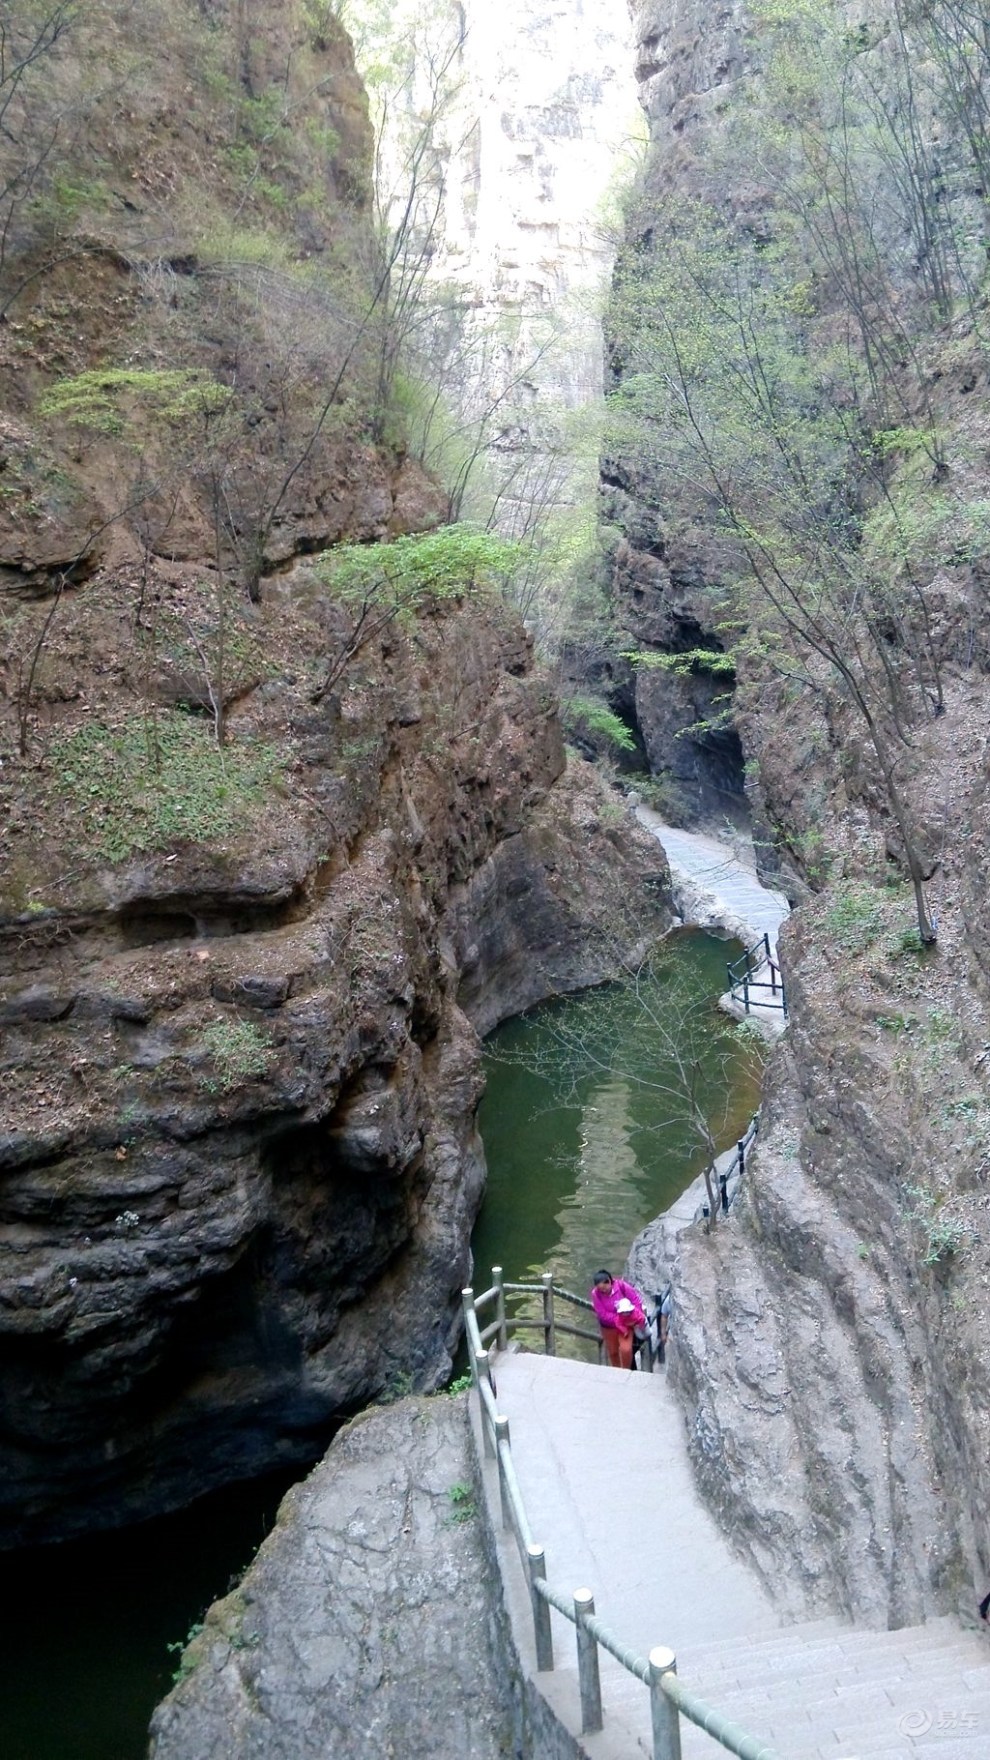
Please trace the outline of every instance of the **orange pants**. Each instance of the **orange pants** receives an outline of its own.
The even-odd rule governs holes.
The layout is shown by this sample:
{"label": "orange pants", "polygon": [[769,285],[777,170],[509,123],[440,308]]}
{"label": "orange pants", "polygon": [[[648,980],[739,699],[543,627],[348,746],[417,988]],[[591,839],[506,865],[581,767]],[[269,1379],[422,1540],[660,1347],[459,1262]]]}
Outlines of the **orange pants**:
{"label": "orange pants", "polygon": [[631,1369],[634,1346],[634,1335],[632,1331],[623,1333],[614,1327],[602,1327],[601,1332],[605,1347],[608,1365],[615,1368]]}

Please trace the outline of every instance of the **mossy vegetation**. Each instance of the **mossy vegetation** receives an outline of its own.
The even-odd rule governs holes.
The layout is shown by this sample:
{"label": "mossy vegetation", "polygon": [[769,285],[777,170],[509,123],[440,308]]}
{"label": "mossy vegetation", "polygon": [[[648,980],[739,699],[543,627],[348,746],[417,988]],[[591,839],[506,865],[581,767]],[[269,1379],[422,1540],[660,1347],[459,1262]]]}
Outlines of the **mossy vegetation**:
{"label": "mossy vegetation", "polygon": [[224,1092],[265,1075],[273,1064],[274,1054],[268,1034],[252,1022],[232,1018],[210,1023],[202,1032],[201,1041],[212,1062],[214,1074],[205,1081],[208,1091]]}
{"label": "mossy vegetation", "polygon": [[163,711],[153,718],[135,715],[115,727],[93,722],[52,743],[49,789],[56,802],[71,812],[80,847],[94,857],[116,863],[138,853],[169,848],[182,843],[223,845],[243,834],[261,817],[278,785],[286,754],[269,745],[231,742],[221,751],[207,722],[177,711]]}

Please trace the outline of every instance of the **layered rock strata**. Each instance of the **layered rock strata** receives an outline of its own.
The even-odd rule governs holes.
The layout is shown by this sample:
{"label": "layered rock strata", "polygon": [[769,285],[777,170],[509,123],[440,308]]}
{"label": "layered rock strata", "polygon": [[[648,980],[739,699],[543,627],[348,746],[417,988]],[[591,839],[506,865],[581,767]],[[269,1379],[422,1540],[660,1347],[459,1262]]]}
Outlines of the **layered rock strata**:
{"label": "layered rock strata", "polygon": [[[585,939],[599,942],[598,977],[615,957],[617,903],[640,937],[670,922],[661,851],[626,827],[616,839],[606,803],[588,779],[553,788],[564,764],[558,721],[521,631],[498,610],[466,609],[427,620],[414,637],[393,638],[368,702],[363,691],[295,723],[299,745],[291,782],[224,848],[186,847],[89,870],[59,891],[50,858],[65,861],[65,846],[20,838],[21,857],[51,901],[41,910],[9,914],[5,923],[3,1180],[3,1497],[5,1537],[24,1540],[169,1507],[220,1481],[307,1451],[322,1424],[396,1384],[429,1385],[447,1370],[484,1168],[473,1120],[480,1089],[479,1044],[461,1001],[483,1025],[590,975]],[[577,821],[601,919],[554,895],[555,872],[572,873]],[[476,946],[461,999],[457,945]],[[272,594],[264,615],[283,618]]]}

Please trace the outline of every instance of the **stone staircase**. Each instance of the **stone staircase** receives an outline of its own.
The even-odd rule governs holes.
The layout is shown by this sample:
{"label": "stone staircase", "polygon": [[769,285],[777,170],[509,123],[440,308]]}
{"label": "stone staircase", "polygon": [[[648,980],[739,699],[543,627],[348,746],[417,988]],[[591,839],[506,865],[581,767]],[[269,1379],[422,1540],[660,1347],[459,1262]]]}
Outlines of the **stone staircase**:
{"label": "stone staircase", "polygon": [[[549,1580],[564,1593],[587,1584],[595,1593],[597,1614],[621,1642],[643,1657],[655,1643],[673,1647],[682,1684],[717,1712],[774,1749],[782,1760],[990,1760],[990,1643],[981,1627],[968,1631],[947,1617],[895,1632],[855,1629],[836,1618],[784,1625],[781,1612],[721,1535],[695,1487],[677,1406],[663,1374],[632,1374],[526,1353],[496,1359],[497,1404],[510,1419],[512,1451],[534,1538],[545,1547]],[[627,1760],[651,1754],[648,1696],[640,1682],[601,1652],[604,1731],[581,1738],[576,1751],[594,1760]],[[530,1676],[569,1730],[580,1728],[573,1628],[553,1614],[556,1670]],[[511,1543],[499,1538],[498,1547],[518,1648],[527,1672],[532,1669],[530,1608]],[[682,1717],[683,1760],[720,1760],[726,1750]],[[493,1525],[498,1526],[497,1487],[488,1470]]]}
{"label": "stone staircase", "polygon": [[[990,1760],[990,1649],[976,1632],[965,1632],[951,1619],[938,1619],[921,1626],[894,1631],[863,1631],[829,1620],[783,1627],[775,1634],[684,1648],[677,1667],[684,1684],[754,1735],[766,1740],[787,1760],[967,1760]],[[709,1738],[682,1721],[684,1760],[715,1760],[717,1750]]]}

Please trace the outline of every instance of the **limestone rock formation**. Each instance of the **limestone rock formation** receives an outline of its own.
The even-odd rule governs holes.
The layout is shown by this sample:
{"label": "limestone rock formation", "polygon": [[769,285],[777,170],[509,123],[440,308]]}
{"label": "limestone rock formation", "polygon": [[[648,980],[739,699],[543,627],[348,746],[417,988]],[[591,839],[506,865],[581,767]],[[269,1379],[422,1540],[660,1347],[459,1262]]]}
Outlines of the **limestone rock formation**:
{"label": "limestone rock formation", "polygon": [[406,1760],[429,1753],[439,1760],[498,1760],[513,1748],[519,1706],[504,1667],[495,1666],[504,1616],[497,1570],[486,1555],[464,1399],[410,1400],[366,1413],[343,1430],[318,1468],[284,1500],[275,1529],[237,1589],[210,1609],[203,1629],[183,1654],[181,1680],[154,1716],[151,1760],[218,1760],[235,1752],[241,1759],[292,1760],[378,1751]]}

